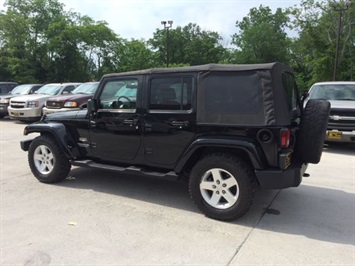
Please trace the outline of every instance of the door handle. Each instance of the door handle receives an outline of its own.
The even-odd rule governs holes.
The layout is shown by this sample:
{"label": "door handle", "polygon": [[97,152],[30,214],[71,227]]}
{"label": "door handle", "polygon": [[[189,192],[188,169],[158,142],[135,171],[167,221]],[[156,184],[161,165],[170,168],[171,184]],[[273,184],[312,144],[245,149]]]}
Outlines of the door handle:
{"label": "door handle", "polygon": [[125,119],[123,122],[124,125],[128,125],[132,126],[137,124],[138,120],[139,119]]}
{"label": "door handle", "polygon": [[169,123],[171,124],[170,125],[174,126],[185,127],[189,125],[189,121],[173,121]]}
{"label": "door handle", "polygon": [[152,124],[146,123],[144,125],[144,130],[146,133],[151,132],[153,131],[152,126]]}
{"label": "door handle", "polygon": [[90,128],[95,128],[96,126],[96,122],[91,120],[90,123]]}

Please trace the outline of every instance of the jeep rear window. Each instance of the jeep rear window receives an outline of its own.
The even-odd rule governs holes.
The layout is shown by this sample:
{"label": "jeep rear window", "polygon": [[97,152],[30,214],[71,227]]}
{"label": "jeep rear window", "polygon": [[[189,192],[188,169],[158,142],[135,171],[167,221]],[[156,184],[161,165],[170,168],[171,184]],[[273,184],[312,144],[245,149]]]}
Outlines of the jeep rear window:
{"label": "jeep rear window", "polygon": [[259,76],[255,73],[240,73],[232,75],[228,74],[224,74],[213,74],[208,77],[205,82],[206,86],[205,93],[205,99],[204,103],[206,112],[220,114],[255,114],[259,112],[261,107],[261,89]]}
{"label": "jeep rear window", "polygon": [[297,88],[294,76],[290,73],[289,73],[286,72],[282,74],[282,80],[285,91],[286,91],[287,103],[289,107],[289,110],[293,110],[296,109],[297,105]]}

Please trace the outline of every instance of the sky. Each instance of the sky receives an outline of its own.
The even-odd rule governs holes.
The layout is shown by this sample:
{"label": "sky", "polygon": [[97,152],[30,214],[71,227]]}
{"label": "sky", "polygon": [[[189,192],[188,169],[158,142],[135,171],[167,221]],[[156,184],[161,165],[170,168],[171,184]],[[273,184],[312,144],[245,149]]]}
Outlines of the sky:
{"label": "sky", "polygon": [[[249,11],[252,7],[269,6],[274,12],[278,7],[285,8],[300,4],[302,0],[260,0],[256,1],[252,0],[58,0],[65,5],[65,10],[70,10],[91,17],[96,21],[105,20],[113,31],[121,37],[127,39],[143,39],[147,40],[152,37],[157,28],[163,28],[161,21],[173,20],[173,28],[179,26],[183,27],[191,23],[195,23],[205,30],[218,32],[223,38],[226,45],[231,41],[231,37],[236,31],[235,22],[248,15]],[[3,9],[4,0],[0,0],[0,9]]]}

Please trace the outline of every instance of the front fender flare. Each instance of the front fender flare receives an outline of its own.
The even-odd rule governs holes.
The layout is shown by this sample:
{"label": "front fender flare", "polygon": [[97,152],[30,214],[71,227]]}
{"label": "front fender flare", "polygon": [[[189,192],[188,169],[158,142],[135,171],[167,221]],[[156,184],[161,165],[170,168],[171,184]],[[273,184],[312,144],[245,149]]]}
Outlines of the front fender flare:
{"label": "front fender flare", "polygon": [[[77,147],[74,139],[69,132],[66,127],[62,123],[58,123],[52,122],[50,123],[38,122],[29,125],[25,127],[24,132],[24,136],[32,133],[49,134],[53,136],[57,140],[58,144],[65,154],[68,159],[73,159],[79,157],[80,153],[78,147]],[[21,141],[21,148],[24,150],[28,150],[31,140],[29,141]]]}

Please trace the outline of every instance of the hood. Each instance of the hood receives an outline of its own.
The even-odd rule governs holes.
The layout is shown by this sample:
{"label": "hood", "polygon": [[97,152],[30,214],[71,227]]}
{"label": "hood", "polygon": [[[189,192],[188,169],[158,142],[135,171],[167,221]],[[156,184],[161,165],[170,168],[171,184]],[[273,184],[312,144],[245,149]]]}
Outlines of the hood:
{"label": "hood", "polygon": [[87,109],[82,109],[84,110],[74,111],[69,111],[53,113],[54,114],[43,115],[42,119],[45,121],[52,121],[50,122],[57,121],[65,121],[79,119],[83,119],[86,117],[87,113]]}
{"label": "hood", "polygon": [[329,101],[331,105],[331,109],[354,109],[355,111],[355,101],[353,100],[329,100]]}
{"label": "hood", "polygon": [[19,96],[17,95],[11,94],[8,94],[4,95],[0,95],[0,99],[8,99]]}
{"label": "hood", "polygon": [[93,97],[93,95],[83,94],[71,94],[69,95],[62,95],[54,97],[47,99],[47,101],[64,102],[70,101],[74,101],[87,99],[87,100]]}
{"label": "hood", "polygon": [[40,94],[30,94],[32,95],[17,96],[11,99],[14,101],[26,102],[27,101],[44,100],[49,99],[47,98],[53,97],[52,95]]}

